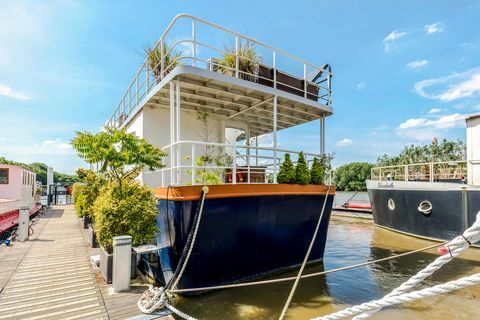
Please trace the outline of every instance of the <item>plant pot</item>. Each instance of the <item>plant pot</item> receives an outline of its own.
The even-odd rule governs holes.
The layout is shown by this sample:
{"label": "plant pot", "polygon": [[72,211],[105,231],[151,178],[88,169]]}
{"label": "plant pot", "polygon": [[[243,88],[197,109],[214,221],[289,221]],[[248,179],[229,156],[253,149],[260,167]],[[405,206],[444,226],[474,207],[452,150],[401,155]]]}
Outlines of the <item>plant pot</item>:
{"label": "plant pot", "polygon": [[87,239],[89,243],[89,244],[92,248],[96,248],[99,246],[97,241],[95,232],[91,225],[89,225],[87,231]]}
{"label": "plant pot", "polygon": [[[104,247],[100,247],[100,269],[104,278],[107,284],[112,282],[113,274],[113,254],[108,253],[108,252]],[[137,255],[132,249],[131,264],[131,279],[135,278],[136,272],[136,261]]]}
{"label": "plant pot", "polygon": [[88,229],[89,225],[92,223],[92,219],[89,217],[83,217],[82,219],[83,225],[83,229]]}
{"label": "plant pot", "polygon": [[273,87],[273,70],[270,68],[266,66],[260,64],[259,66],[258,75],[258,83],[269,87]]}

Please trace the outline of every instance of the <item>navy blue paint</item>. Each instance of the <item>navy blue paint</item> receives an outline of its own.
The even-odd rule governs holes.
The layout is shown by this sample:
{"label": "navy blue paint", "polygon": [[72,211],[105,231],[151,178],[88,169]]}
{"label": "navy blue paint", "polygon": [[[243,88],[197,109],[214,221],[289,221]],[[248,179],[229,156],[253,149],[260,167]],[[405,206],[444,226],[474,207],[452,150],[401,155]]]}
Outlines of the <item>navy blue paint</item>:
{"label": "navy blue paint", "polygon": [[[189,261],[178,287],[185,288],[223,284],[261,276],[299,265],[303,259],[312,236],[326,196],[304,195],[289,195],[287,196],[265,196],[213,199],[206,199],[198,235]],[[160,247],[159,256],[162,273],[157,273],[157,280],[163,282],[168,281],[176,267],[189,232],[199,201],[173,201],[160,200],[158,206],[159,211],[157,222],[160,230],[157,237],[157,242]],[[333,196],[328,196],[323,220],[309,261],[320,261],[323,256],[333,200]]]}

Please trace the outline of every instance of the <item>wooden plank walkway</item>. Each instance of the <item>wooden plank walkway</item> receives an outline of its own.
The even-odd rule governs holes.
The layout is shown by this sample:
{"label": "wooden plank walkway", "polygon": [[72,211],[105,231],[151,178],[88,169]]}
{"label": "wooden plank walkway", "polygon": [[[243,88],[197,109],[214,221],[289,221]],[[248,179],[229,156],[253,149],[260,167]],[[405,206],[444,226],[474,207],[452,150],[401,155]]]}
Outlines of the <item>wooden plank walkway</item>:
{"label": "wooden plank walkway", "polygon": [[26,243],[16,242],[10,247],[0,246],[0,319],[127,319],[131,317],[141,315],[135,303],[146,287],[138,283],[133,283],[131,292],[111,294],[109,285],[104,282],[98,270],[94,270],[90,262],[89,256],[94,250],[87,248],[83,230],[72,206],[55,207],[42,216],[34,227],[35,233]]}

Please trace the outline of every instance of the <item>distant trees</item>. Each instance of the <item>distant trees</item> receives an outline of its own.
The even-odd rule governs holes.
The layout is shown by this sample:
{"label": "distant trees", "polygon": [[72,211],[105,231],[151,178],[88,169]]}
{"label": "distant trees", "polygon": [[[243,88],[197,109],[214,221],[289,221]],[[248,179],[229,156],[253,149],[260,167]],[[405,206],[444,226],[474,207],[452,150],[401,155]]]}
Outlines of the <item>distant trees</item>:
{"label": "distant trees", "polygon": [[340,166],[335,170],[334,179],[337,190],[346,191],[366,191],[366,185],[365,180],[370,179],[371,170],[374,165],[370,163],[364,162],[354,162]]}
{"label": "distant trees", "polygon": [[377,159],[377,166],[383,166],[400,165],[405,164],[434,162],[451,161],[464,160],[466,157],[466,147],[463,141],[460,140],[452,141],[445,139],[439,142],[435,139],[428,145],[415,145],[405,146],[398,156],[389,156],[385,154],[381,156]]}

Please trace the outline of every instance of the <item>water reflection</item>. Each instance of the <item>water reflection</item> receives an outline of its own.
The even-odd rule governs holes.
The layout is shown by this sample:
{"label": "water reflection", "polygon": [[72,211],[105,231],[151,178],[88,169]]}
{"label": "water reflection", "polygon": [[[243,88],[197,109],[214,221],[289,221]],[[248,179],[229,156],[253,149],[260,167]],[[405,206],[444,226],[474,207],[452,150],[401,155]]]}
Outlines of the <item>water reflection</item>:
{"label": "water reflection", "polygon": [[[336,311],[348,306],[380,298],[439,256],[434,249],[428,251],[373,265],[302,280],[297,290],[288,314],[288,319],[306,319]],[[371,221],[356,219],[341,218],[332,220],[327,241],[324,264],[309,268],[307,272],[326,270],[358,263],[382,258],[426,246],[433,243],[394,233],[374,226]],[[217,291],[199,296],[180,298],[178,306],[182,310],[201,319],[277,319],[291,287],[291,282],[282,283]],[[372,317],[372,319],[480,319],[480,306],[475,299],[480,296],[480,288],[471,287],[449,295],[431,298],[387,309]],[[460,259],[456,259],[445,266],[425,282],[426,287],[475,273],[480,272],[479,249],[471,249]],[[287,275],[296,274],[292,272]]]}

